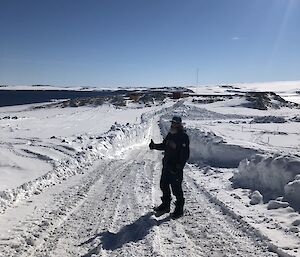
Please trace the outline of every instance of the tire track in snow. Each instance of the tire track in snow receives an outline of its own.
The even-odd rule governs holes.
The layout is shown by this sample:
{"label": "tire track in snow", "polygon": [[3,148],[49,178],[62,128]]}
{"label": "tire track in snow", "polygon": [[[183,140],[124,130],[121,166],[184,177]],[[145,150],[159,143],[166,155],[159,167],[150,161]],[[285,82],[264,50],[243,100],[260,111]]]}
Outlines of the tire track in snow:
{"label": "tire track in snow", "polygon": [[[150,151],[144,146],[131,151],[122,159],[117,159],[105,162],[87,174],[78,182],[56,196],[57,205],[52,208],[52,212],[47,211],[49,222],[56,223],[41,231],[34,231],[41,234],[39,242],[31,246],[25,245],[21,253],[12,251],[5,256],[78,256],[139,256],[243,256],[272,256],[260,244],[243,232],[228,215],[224,215],[218,206],[210,202],[208,198],[189,175],[189,168],[185,170],[184,188],[186,199],[186,212],[184,217],[175,221],[162,217],[156,220],[150,211],[153,204],[158,202],[159,184],[159,179],[161,167],[161,153]],[[56,220],[55,215],[59,215],[60,210],[64,213]],[[25,251],[25,246],[29,249]]]}
{"label": "tire track in snow", "polygon": [[[107,228],[108,224],[113,224],[116,217],[116,213],[115,211],[121,199],[120,182],[122,183],[124,177],[123,172],[114,172],[118,169],[124,171],[127,167],[132,165],[132,163],[115,162],[113,165],[105,170],[101,181],[93,187],[81,209],[80,209],[68,220],[64,223],[62,227],[58,228],[56,232],[59,241],[55,244],[55,248],[50,256],[56,256],[56,254],[62,254],[65,248],[66,242],[70,242],[70,246],[69,249],[72,249],[71,253],[66,253],[66,256],[78,256],[78,249],[74,249],[74,241],[79,243],[82,238],[90,237],[90,235],[101,232],[96,228]],[[68,230],[72,231],[68,235],[63,233]],[[45,248],[49,249],[46,243]],[[86,225],[88,225],[88,229],[86,229]],[[83,254],[86,251],[82,251]]]}
{"label": "tire track in snow", "polygon": [[189,176],[190,169],[188,165],[185,171],[184,185],[184,189],[186,197],[186,216],[181,221],[183,221],[182,226],[185,226],[186,233],[192,238],[200,243],[205,250],[205,252],[210,254],[204,256],[223,256],[222,253],[226,252],[226,256],[277,256],[277,255],[269,252],[265,244],[261,240],[261,239],[253,234],[249,236],[246,228],[236,220],[222,211],[222,209],[210,200],[206,194],[202,192],[201,188],[192,177]]}
{"label": "tire track in snow", "polygon": [[[32,201],[20,205],[21,211],[23,206],[28,207],[29,214],[24,217],[26,218],[14,228],[12,230],[8,239],[0,245],[0,252],[4,254],[3,256],[29,256],[30,254],[34,254],[41,244],[53,237],[53,231],[63,223],[71,213],[82,204],[87,193],[94,184],[100,179],[103,169],[101,169],[97,172],[89,172],[74,185],[73,184],[69,185],[65,188],[61,185],[57,185],[49,190],[55,192],[52,197],[54,198],[49,201],[46,197],[45,204],[35,206],[33,210],[29,208]],[[12,209],[8,215],[9,216],[19,216],[17,207],[15,214]],[[115,161],[109,161],[104,163],[109,167],[112,163],[116,166]],[[43,198],[43,194],[36,197]],[[37,217],[34,221],[33,217]],[[56,194],[55,190],[59,191]],[[40,208],[37,211],[37,206]]]}
{"label": "tire track in snow", "polygon": [[[77,240],[82,242],[82,238],[89,237],[93,234],[102,232],[105,230],[114,229],[116,230],[120,225],[128,221],[128,217],[122,218],[122,214],[130,213],[129,206],[132,207],[133,202],[128,206],[123,203],[134,197],[130,196],[129,198],[124,199],[128,191],[128,184],[131,188],[134,183],[136,174],[134,167],[141,165],[134,160],[129,162],[127,158],[126,160],[115,160],[115,166],[110,167],[103,172],[101,183],[95,184],[87,196],[87,198],[76,213],[70,215],[69,220],[65,221],[60,227],[56,228],[51,239],[46,242],[42,248],[34,253],[34,256],[39,256],[42,254],[46,254],[50,256],[55,256],[62,253],[67,247],[69,241],[73,242]],[[74,252],[69,250],[63,254],[67,256],[81,256],[78,253],[78,248]],[[89,225],[90,234],[86,232],[86,226],[88,223]],[[99,210],[99,203],[106,207]],[[70,249],[74,248],[74,244],[70,243]],[[102,188],[103,195],[102,196],[99,188]],[[69,230],[73,233],[64,233],[64,232]],[[102,251],[102,255],[104,256],[105,251]],[[100,220],[97,224],[94,222]],[[100,229],[94,230],[95,227]],[[79,230],[83,227],[83,231]],[[71,240],[68,237],[70,234]],[[97,252],[99,248],[94,251]]]}
{"label": "tire track in snow", "polygon": [[129,167],[130,169],[125,177],[120,190],[120,198],[114,212],[114,220],[110,227],[105,232],[102,228],[103,237],[102,238],[102,245],[98,244],[99,248],[98,249],[92,248],[86,256],[91,256],[91,253],[97,253],[101,256],[124,256],[128,255],[144,256],[147,252],[152,253],[151,244],[146,242],[135,247],[131,242],[137,242],[143,239],[149,228],[156,224],[156,220],[152,218],[146,211],[150,208],[152,200],[151,197],[152,184],[148,177],[153,174],[147,172],[153,170],[152,168],[146,169],[148,162],[144,162],[145,154],[146,154],[144,148],[141,152],[140,149],[137,154],[132,155],[135,159]]}

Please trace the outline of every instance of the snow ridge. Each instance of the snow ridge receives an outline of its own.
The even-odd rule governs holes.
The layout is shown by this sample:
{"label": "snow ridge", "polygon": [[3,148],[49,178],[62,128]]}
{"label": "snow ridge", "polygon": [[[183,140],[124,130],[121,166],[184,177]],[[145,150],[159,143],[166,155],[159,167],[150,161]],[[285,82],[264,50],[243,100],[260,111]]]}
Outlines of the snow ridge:
{"label": "snow ridge", "polygon": [[[259,238],[257,239],[261,240],[262,244],[266,245],[269,251],[278,254],[279,257],[293,257],[295,256],[289,254],[273,243],[271,241],[269,237],[265,235],[264,234],[264,233],[247,222],[244,217],[238,214],[234,208],[225,202],[219,199],[217,194],[212,193],[209,188],[206,188],[205,184],[201,184],[201,186],[196,187],[209,198],[211,202],[215,203],[216,205],[220,207],[224,214],[225,214],[229,216],[234,220],[236,220],[240,225],[242,230],[247,233],[250,237],[255,238]],[[197,184],[196,180],[191,177],[191,179],[195,181],[195,184]],[[190,169],[193,169],[192,166],[189,166]]]}
{"label": "snow ridge", "polygon": [[70,147],[66,146],[65,147],[72,150],[68,155],[57,163],[55,164],[55,168],[42,176],[21,185],[16,188],[0,191],[0,213],[5,211],[6,208],[15,202],[29,197],[34,194],[39,194],[44,188],[52,186],[76,174],[83,174],[96,160],[103,159],[111,159],[124,154],[130,149],[140,145],[147,144],[150,140],[150,134],[153,122],[157,122],[155,117],[169,112],[183,103],[177,101],[174,105],[157,110],[148,112],[141,115],[141,122],[138,124],[129,124],[123,125],[116,123],[111,126],[110,130],[103,134],[97,135],[87,135],[75,136],[63,139],[63,143],[70,144]]}
{"label": "snow ridge", "polygon": [[[189,162],[194,163],[205,162],[212,166],[219,167],[238,167],[240,161],[246,158],[258,153],[259,151],[252,149],[236,145],[228,144],[224,141],[222,137],[216,135],[212,132],[206,132],[199,129],[193,128],[187,128],[186,131],[190,138],[190,157]],[[168,132],[170,126],[168,120],[170,119],[162,118],[160,120],[160,126],[162,134],[166,136]]]}
{"label": "snow ridge", "polygon": [[143,120],[140,124],[134,125],[128,124],[124,125],[116,124],[112,126],[110,130],[102,135],[91,137],[87,135],[80,137],[82,148],[74,149],[75,153],[60,161],[53,170],[34,180],[23,184],[17,188],[4,190],[0,192],[0,212],[3,212],[8,206],[17,201],[28,197],[34,194],[38,194],[45,188],[54,185],[60,181],[67,179],[69,177],[79,173],[83,173],[87,168],[91,166],[94,161],[105,158],[112,158],[116,155],[119,155],[123,153],[129,148],[139,144],[143,144],[149,141],[149,136],[152,119],[148,119],[147,121]]}
{"label": "snow ridge", "polygon": [[260,191],[269,198],[273,198],[281,196],[294,205],[299,208],[300,204],[299,198],[300,188],[300,159],[295,156],[284,156],[276,154],[275,155],[259,154],[241,161],[238,170],[234,175],[232,179],[234,186],[247,188]]}

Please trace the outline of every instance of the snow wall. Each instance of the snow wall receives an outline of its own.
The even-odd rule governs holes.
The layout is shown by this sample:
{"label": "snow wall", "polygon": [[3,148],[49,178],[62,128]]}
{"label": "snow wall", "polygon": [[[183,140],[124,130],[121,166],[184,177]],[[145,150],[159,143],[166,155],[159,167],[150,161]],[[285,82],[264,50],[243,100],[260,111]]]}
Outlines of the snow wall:
{"label": "snow wall", "polygon": [[256,155],[241,161],[237,171],[232,178],[233,186],[247,188],[254,190],[258,190],[266,196],[273,198],[279,196],[283,196],[285,200],[286,200],[298,208],[300,207],[300,158],[296,156],[266,155],[258,154]]}
{"label": "snow wall", "polygon": [[[102,159],[113,158],[123,153],[130,148],[139,145],[145,144],[150,142],[150,135],[153,119],[160,111],[156,112],[153,112],[142,115],[140,124],[128,124],[124,125],[116,124],[112,125],[109,131],[103,134],[95,135],[75,135],[72,137],[64,138],[64,144],[66,148],[70,149],[66,155],[55,165],[54,169],[43,175],[33,180],[27,182],[13,189],[8,189],[0,192],[0,213],[4,211],[10,205],[15,202],[29,197],[34,194],[39,194],[44,188],[52,186],[76,174],[83,173],[96,161]],[[57,138],[59,144],[61,144],[61,138]]]}
{"label": "snow wall", "polygon": [[[241,160],[242,160],[258,153],[256,150],[248,148],[244,148],[240,146],[228,144],[220,137],[211,132],[206,132],[199,129],[193,128],[189,128],[186,130],[190,140],[190,157],[189,162],[194,163],[204,162],[212,166],[219,167],[238,167]],[[160,120],[160,125],[161,131],[164,137],[166,136],[169,130],[170,124],[170,117],[162,117]]]}
{"label": "snow wall", "polygon": [[[16,188],[0,191],[0,213],[5,211],[5,209],[13,203],[19,200],[25,199],[34,194],[39,194],[44,188],[52,186],[76,174],[84,173],[96,161],[101,159],[114,158],[124,153],[129,149],[138,145],[149,144],[151,131],[153,122],[158,122],[155,120],[158,115],[163,115],[169,112],[182,103],[175,103],[174,105],[157,111],[152,111],[145,113],[141,116],[141,122],[138,124],[129,124],[123,125],[115,123],[108,132],[99,135],[95,134],[74,135],[74,137],[64,138],[64,147],[68,149],[66,157],[61,159],[58,163],[55,164],[55,168],[42,176],[23,184]],[[59,144],[61,144],[61,139],[59,138]]]}

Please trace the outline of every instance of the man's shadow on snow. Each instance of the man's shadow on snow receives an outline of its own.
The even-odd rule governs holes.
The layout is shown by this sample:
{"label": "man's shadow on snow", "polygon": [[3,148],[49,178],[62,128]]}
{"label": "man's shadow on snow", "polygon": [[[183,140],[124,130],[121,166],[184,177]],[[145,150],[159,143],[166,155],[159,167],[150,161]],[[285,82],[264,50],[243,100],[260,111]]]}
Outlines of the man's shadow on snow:
{"label": "man's shadow on snow", "polygon": [[160,220],[157,220],[151,216],[155,214],[153,212],[149,212],[138,219],[132,223],[121,228],[119,232],[114,233],[107,231],[97,234],[92,237],[79,245],[82,246],[93,242],[95,239],[100,238],[101,242],[86,254],[81,257],[89,257],[100,252],[101,248],[107,250],[114,250],[120,248],[125,244],[131,242],[137,242],[145,238],[145,237],[149,232],[152,227],[161,225],[161,224],[170,220],[170,216]]}

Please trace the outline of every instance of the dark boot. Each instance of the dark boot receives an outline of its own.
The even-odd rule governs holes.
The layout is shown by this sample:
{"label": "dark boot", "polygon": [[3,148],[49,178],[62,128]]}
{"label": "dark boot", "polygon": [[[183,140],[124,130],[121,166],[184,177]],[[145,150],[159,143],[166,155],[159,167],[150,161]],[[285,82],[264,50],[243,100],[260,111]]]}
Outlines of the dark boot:
{"label": "dark boot", "polygon": [[169,213],[170,211],[170,202],[172,201],[168,200],[167,200],[163,198],[162,198],[162,203],[158,206],[153,208],[154,211],[156,212],[165,213]]}
{"label": "dark boot", "polygon": [[176,202],[175,205],[175,209],[173,213],[171,213],[171,217],[172,219],[176,219],[183,216],[183,205],[185,204]]}

